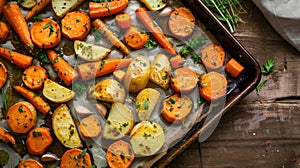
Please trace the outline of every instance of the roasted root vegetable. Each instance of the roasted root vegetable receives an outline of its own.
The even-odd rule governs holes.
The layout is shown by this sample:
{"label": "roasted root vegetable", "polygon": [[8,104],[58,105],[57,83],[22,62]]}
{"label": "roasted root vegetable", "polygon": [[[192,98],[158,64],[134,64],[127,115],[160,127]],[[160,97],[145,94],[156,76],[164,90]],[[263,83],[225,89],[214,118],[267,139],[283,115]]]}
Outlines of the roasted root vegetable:
{"label": "roasted root vegetable", "polygon": [[92,44],[77,40],[75,40],[74,45],[74,49],[77,56],[86,61],[97,61],[101,60],[107,56],[111,51],[111,50],[101,46]]}
{"label": "roasted root vegetable", "polygon": [[124,14],[118,14],[115,19],[116,21],[117,26],[121,28],[122,29],[126,29],[130,27],[131,27],[132,22],[131,19],[130,14],[126,13],[122,13]]}
{"label": "roasted root vegetable", "polygon": [[203,49],[201,53],[201,58],[202,62],[206,68],[210,69],[212,70],[217,69],[223,66],[225,59],[225,52],[221,45],[215,44],[210,44]]}
{"label": "roasted root vegetable", "polygon": [[149,10],[154,11],[160,10],[167,6],[168,2],[168,0],[138,0],[141,2],[144,4],[145,4],[145,5]]}
{"label": "roasted root vegetable", "polygon": [[126,135],[128,135],[133,127],[134,123],[134,119],[133,115],[131,111],[126,105],[119,103],[113,103],[110,110],[109,115],[106,121],[104,130],[103,135],[104,138],[114,140],[120,139]]}
{"label": "roasted root vegetable", "polygon": [[50,131],[48,128],[38,127],[30,131],[27,137],[26,142],[26,146],[29,154],[30,153],[32,155],[42,155],[52,143],[53,141]]}
{"label": "roasted root vegetable", "polygon": [[99,61],[87,63],[82,64],[78,65],[78,70],[82,80],[85,81],[109,74],[109,73],[113,73],[115,70],[120,69],[126,67],[131,63],[132,59],[128,58],[120,59],[122,58],[109,58],[111,59],[107,59]]}
{"label": "roasted root vegetable", "polygon": [[34,47],[33,42],[32,42],[28,26],[21,12],[21,11],[20,7],[16,4],[6,4],[8,5],[4,6],[3,11],[4,16],[11,26],[15,31],[18,35],[20,39],[25,45],[26,48],[30,51],[32,51]]}
{"label": "roasted root vegetable", "polygon": [[87,153],[86,149],[82,150],[75,148],[71,149],[70,149],[64,153],[61,159],[60,168],[69,168],[82,167],[88,168],[92,166],[91,159],[89,153]]}
{"label": "roasted root vegetable", "polygon": [[[126,55],[130,54],[129,53],[129,51],[127,47],[120,41],[118,37],[116,37],[112,31],[113,30],[110,30],[108,26],[101,20],[99,19],[95,19],[97,20],[94,20],[92,24],[93,26],[93,27],[97,28],[100,33],[104,34],[106,38],[110,41],[110,43],[120,50]],[[117,1],[112,1],[115,2],[119,2]]]}
{"label": "roasted root vegetable", "polygon": [[25,134],[26,133],[30,130],[36,125],[37,117],[37,113],[33,105],[28,102],[23,101],[15,104],[10,107],[6,116],[6,120],[8,125],[11,130],[15,133]]}
{"label": "roasted root vegetable", "polygon": [[179,68],[172,72],[171,79],[171,86],[176,92],[181,93],[179,92],[187,93],[192,91],[197,85],[198,81],[198,77],[196,73],[192,70],[188,68],[184,67],[185,68]]}
{"label": "roasted root vegetable", "polygon": [[124,36],[124,40],[127,45],[134,49],[139,49],[143,48],[144,45],[148,42],[149,38],[147,34],[139,31],[139,28],[134,26],[131,26],[126,32]]}
{"label": "roasted root vegetable", "polygon": [[201,97],[208,101],[214,101],[219,99],[225,95],[226,93],[227,84],[227,80],[224,75],[221,74],[217,72],[209,72],[209,73],[202,75],[200,79],[200,87],[199,89]]}
{"label": "roasted root vegetable", "polygon": [[239,75],[240,77],[240,75],[244,69],[244,67],[238,62],[233,58],[231,58],[227,63],[225,67],[225,71],[235,78],[237,78]]}
{"label": "roasted root vegetable", "polygon": [[90,97],[95,98],[98,100],[99,100],[112,103],[116,102],[123,103],[125,99],[126,94],[125,89],[119,82],[113,79],[105,79],[100,81],[95,85],[96,86],[91,87],[88,91]]}
{"label": "roasted root vegetable", "polygon": [[114,168],[129,168],[132,163],[134,160],[134,154],[130,144],[122,140],[118,140],[109,146],[106,153],[106,159],[108,163],[109,167]]}
{"label": "roasted root vegetable", "polygon": [[74,122],[69,109],[66,104],[62,104],[58,107],[57,107],[53,114],[52,119],[52,125],[53,131],[57,138],[65,147],[70,148],[79,148],[83,146]]}
{"label": "roasted root vegetable", "polygon": [[0,56],[6,59],[10,62],[23,69],[26,68],[32,64],[33,58],[30,56],[24,55],[20,53],[13,51],[10,49],[5,48],[1,47],[0,48]]}
{"label": "roasted root vegetable", "polygon": [[38,94],[31,91],[21,86],[13,86],[14,90],[19,93],[23,96],[37,108],[39,112],[41,112],[43,114],[49,114],[47,113],[51,112],[51,108],[49,104],[43,100],[43,98],[38,95]]}
{"label": "roasted root vegetable", "polygon": [[1,42],[5,41],[8,36],[10,31],[6,23],[1,21],[0,22],[0,42]]}
{"label": "roasted root vegetable", "polygon": [[37,3],[37,1],[35,0],[18,0],[18,3],[23,7],[29,9],[33,8]]}
{"label": "roasted root vegetable", "polygon": [[31,37],[34,44],[40,48],[42,48],[47,49],[52,48],[58,45],[61,39],[61,33],[60,26],[53,20],[49,18],[46,18],[41,21],[34,22],[31,29]]}
{"label": "roasted root vegetable", "polygon": [[176,69],[182,67],[183,63],[183,59],[180,54],[179,54],[175,56],[170,58],[170,61],[172,68]]}
{"label": "roasted root vegetable", "polygon": [[148,30],[148,31],[152,33],[152,34],[161,45],[164,48],[171,54],[174,55],[176,54],[176,51],[173,46],[169,41],[165,35],[164,34],[162,30],[154,21],[148,12],[146,8],[142,7],[140,8],[138,8],[135,12],[137,17]]}
{"label": "roasted root vegetable", "polygon": [[101,3],[95,2],[89,2],[89,6],[90,16],[92,18],[97,18],[109,16],[120,12],[124,10],[128,5],[128,0],[117,0],[117,1],[99,2]]}
{"label": "roasted root vegetable", "polygon": [[41,12],[44,8],[50,4],[51,0],[41,0],[30,10],[32,11],[30,11],[26,14],[25,19],[28,20],[30,19],[35,15]]}
{"label": "roasted root vegetable", "polygon": [[155,154],[161,149],[165,142],[165,137],[164,132],[161,126],[157,123],[149,121],[143,121],[135,125],[130,134],[130,142],[134,152],[137,155],[146,156],[150,156]]}
{"label": "roasted root vegetable", "polygon": [[91,29],[91,22],[89,17],[88,14],[85,13],[81,11],[73,11],[75,12],[71,12],[67,13],[61,21],[62,27],[62,33],[64,36],[65,37],[70,40],[83,40],[87,36]]}
{"label": "roasted root vegetable", "polygon": [[34,90],[41,89],[45,80],[47,79],[47,72],[43,67],[35,65],[31,66],[30,66],[24,70],[22,77],[22,81],[24,82],[25,86],[32,90]]}
{"label": "roasted root vegetable", "polygon": [[178,124],[182,122],[190,113],[193,107],[193,103],[191,99],[189,97],[185,95],[181,96],[179,94],[175,94],[167,98],[163,101],[162,116],[169,122]]}
{"label": "roasted root vegetable", "polygon": [[80,131],[82,135],[83,136],[87,138],[91,138],[99,136],[99,135],[101,131],[102,130],[100,121],[97,118],[93,117],[85,117],[87,118],[83,118],[80,122]]}
{"label": "roasted root vegetable", "polygon": [[0,127],[0,140],[6,143],[10,142],[12,145],[15,145],[16,142],[13,136],[5,130],[4,129]]}
{"label": "roasted root vegetable", "polygon": [[44,168],[43,165],[36,160],[31,159],[27,159],[22,161],[18,164],[18,168],[29,168],[27,167],[34,168]]}
{"label": "roasted root vegetable", "polygon": [[62,17],[72,10],[74,9],[84,1],[85,0],[52,0],[52,7],[55,13],[58,17]]}
{"label": "roasted root vegetable", "polygon": [[169,60],[167,56],[163,54],[157,54],[154,59],[154,60],[151,65],[150,72],[150,80],[154,83],[165,89],[168,89],[169,87],[170,78],[171,72],[171,66]]}
{"label": "roasted root vegetable", "polygon": [[42,92],[45,98],[46,98],[51,101],[55,103],[64,103],[69,101],[73,99],[74,98],[76,93],[73,91],[53,81],[49,79],[46,79],[44,83],[44,87]]}
{"label": "roasted root vegetable", "polygon": [[0,3],[0,16],[2,14],[3,8],[6,4],[7,2],[7,0],[1,0]]}
{"label": "roasted root vegetable", "polygon": [[142,121],[149,120],[154,109],[160,98],[160,92],[154,89],[150,88],[145,88],[147,89],[144,89],[140,92],[139,93],[136,98],[135,107],[136,112],[139,119],[140,120]]}
{"label": "roasted root vegetable", "polygon": [[69,65],[67,61],[66,61],[62,58],[55,52],[52,50],[47,50],[47,55],[50,62],[54,70],[59,78],[68,86],[69,86],[78,79],[79,75],[75,69]]}
{"label": "roasted root vegetable", "polygon": [[8,72],[6,67],[1,61],[0,64],[0,89],[4,86],[8,78]]}

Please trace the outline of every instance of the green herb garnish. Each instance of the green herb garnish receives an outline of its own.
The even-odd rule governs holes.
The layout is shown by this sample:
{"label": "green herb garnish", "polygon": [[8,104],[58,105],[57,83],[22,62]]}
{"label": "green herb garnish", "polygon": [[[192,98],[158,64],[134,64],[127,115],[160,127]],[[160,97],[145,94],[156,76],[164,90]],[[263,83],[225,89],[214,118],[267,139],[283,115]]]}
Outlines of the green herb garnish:
{"label": "green herb garnish", "polygon": [[33,22],[42,21],[42,17],[41,19],[40,15],[36,15],[35,17],[34,15],[32,20]]}
{"label": "green herb garnish", "polygon": [[82,157],[84,157],[87,152],[87,148],[86,148],[83,150],[82,151],[80,155]]}
{"label": "green herb garnish", "polygon": [[263,68],[261,72],[263,74],[268,74],[272,72],[274,68],[275,65],[274,60],[275,59],[271,58],[270,59],[269,58],[265,64],[264,62]]}
{"label": "green herb garnish", "polygon": [[6,112],[8,108],[7,100],[7,97],[3,89],[1,89],[1,93],[3,106],[5,110]]}
{"label": "green herb garnish", "polygon": [[36,53],[37,58],[44,63],[50,63],[50,62],[45,51],[46,50],[40,49],[38,49]]}
{"label": "green herb garnish", "polygon": [[258,93],[265,84],[268,80],[269,79],[266,79],[260,83],[259,84],[256,88],[256,90]]}
{"label": "green herb garnish", "polygon": [[33,131],[33,136],[36,137],[42,136],[41,132],[39,132]]}
{"label": "green herb garnish", "polygon": [[148,37],[149,37],[147,42],[144,46],[145,48],[150,49],[151,49],[157,46],[157,43],[154,38],[152,34],[148,33],[147,32]]}
{"label": "green herb garnish", "polygon": [[75,82],[72,84],[72,90],[78,94],[82,94],[83,92],[87,91],[87,88],[83,83]]}

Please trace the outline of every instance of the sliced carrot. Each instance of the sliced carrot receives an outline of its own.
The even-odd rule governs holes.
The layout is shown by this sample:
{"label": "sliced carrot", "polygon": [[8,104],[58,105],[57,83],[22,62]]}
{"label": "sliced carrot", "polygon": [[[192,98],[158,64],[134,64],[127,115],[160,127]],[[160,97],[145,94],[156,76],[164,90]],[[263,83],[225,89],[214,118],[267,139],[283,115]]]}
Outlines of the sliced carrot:
{"label": "sliced carrot", "polygon": [[162,114],[165,119],[169,122],[174,123],[181,123],[190,113],[193,107],[193,103],[191,99],[188,96],[184,95],[181,98],[179,94],[175,94],[165,99],[163,103]]}
{"label": "sliced carrot", "polygon": [[178,68],[172,73],[171,78],[171,86],[176,92],[180,92],[187,93],[192,91],[196,86],[198,82],[198,77],[196,73],[192,70],[188,68]]}
{"label": "sliced carrot", "polygon": [[216,44],[211,44],[207,46],[202,50],[201,58],[203,65],[209,69],[217,69],[223,66],[225,59],[225,52],[223,48],[220,45]]}
{"label": "sliced carrot", "polygon": [[147,43],[149,38],[147,34],[139,31],[138,27],[132,26],[127,30],[127,31],[124,36],[125,43],[129,46],[134,49],[138,49],[143,48],[143,46]]}
{"label": "sliced carrot", "polygon": [[89,16],[85,13],[81,11],[75,11],[73,12],[67,13],[67,15],[61,20],[62,28],[62,34],[67,38],[71,40],[82,40],[87,36],[91,29],[91,22]]}
{"label": "sliced carrot", "polygon": [[61,33],[60,26],[53,20],[49,18],[46,18],[41,21],[34,22],[32,26],[31,33],[32,40],[34,44],[41,48],[47,49],[52,48],[58,45],[61,39]]}
{"label": "sliced carrot", "polygon": [[69,65],[67,61],[66,61],[62,58],[57,53],[52,50],[48,50],[47,53],[48,58],[51,63],[52,66],[54,70],[57,74],[58,77],[68,86],[69,86],[78,79],[79,75],[75,69]]}
{"label": "sliced carrot", "polygon": [[24,102],[19,102],[15,104],[10,107],[6,116],[6,120],[8,125],[13,132],[22,134],[26,133],[34,127],[36,123],[37,119],[37,114],[35,109],[33,105],[28,102],[22,101]]}
{"label": "sliced carrot", "polygon": [[110,43],[120,50],[126,55],[130,54],[128,49],[114,34],[107,26],[102,20],[98,19],[97,19],[92,23],[95,28],[97,28],[100,33],[104,34],[106,38],[110,41]]}
{"label": "sliced carrot", "polygon": [[120,70],[115,70],[113,73],[114,78],[118,81],[121,82],[125,79],[126,73],[125,71],[118,69]]}
{"label": "sliced carrot", "polygon": [[40,127],[37,127],[30,131],[27,137],[26,142],[26,146],[29,153],[33,155],[42,155],[52,143],[53,142],[53,138],[52,137],[49,129]]}
{"label": "sliced carrot", "polygon": [[174,55],[176,54],[176,51],[172,44],[171,44],[167,38],[164,34],[162,30],[154,21],[149,14],[146,8],[144,7],[140,7],[142,8],[138,8],[135,12],[137,17],[143,24],[152,34],[163,47],[164,48],[171,54]]}
{"label": "sliced carrot", "polygon": [[43,83],[47,77],[47,72],[44,68],[40,66],[34,65],[35,66],[31,66],[25,69],[22,76],[22,79],[25,85],[29,88],[33,90],[41,89],[43,85]]}
{"label": "sliced carrot", "polygon": [[130,15],[127,13],[123,13],[125,14],[118,14],[115,19],[116,21],[117,26],[121,28],[122,29],[126,29],[130,27],[132,22],[131,19]]}
{"label": "sliced carrot", "polygon": [[0,42],[1,42],[5,41],[9,34],[9,32],[10,32],[8,27],[7,24],[1,21],[0,22]]}
{"label": "sliced carrot", "polygon": [[25,45],[26,48],[30,51],[32,51],[34,47],[33,42],[32,42],[28,26],[21,12],[21,11],[20,7],[16,4],[7,4],[3,9],[4,16],[11,26],[15,31],[18,35],[20,39]]}
{"label": "sliced carrot", "polygon": [[244,67],[238,62],[233,58],[231,58],[227,63],[225,67],[225,71],[231,75],[232,76],[236,78],[239,76],[240,76],[240,75],[244,69]]}
{"label": "sliced carrot", "polygon": [[186,38],[192,35],[193,31],[195,27],[195,18],[189,9],[184,7],[180,7],[172,12],[169,18],[168,24],[169,26],[170,32],[174,35],[179,38]]}
{"label": "sliced carrot", "polygon": [[49,104],[43,100],[44,99],[37,94],[21,86],[13,86],[14,90],[19,93],[23,96],[37,108],[42,114],[46,114],[50,112],[51,110],[51,108]]}
{"label": "sliced carrot", "polygon": [[3,8],[6,4],[7,2],[7,0],[0,0],[0,16],[2,14]]}
{"label": "sliced carrot", "polygon": [[18,168],[43,168],[43,165],[36,160],[30,159],[25,160],[22,161],[18,164]]}
{"label": "sliced carrot", "polygon": [[175,56],[170,58],[170,61],[172,68],[176,69],[182,67],[183,63],[183,57],[182,59],[181,54],[180,56],[179,54]]}
{"label": "sliced carrot", "polygon": [[93,117],[85,117],[87,118],[83,118],[80,122],[80,131],[83,136],[87,138],[90,138],[99,136],[100,133],[102,129],[101,126],[100,122],[97,118]]}
{"label": "sliced carrot", "polygon": [[10,49],[5,48],[1,47],[0,48],[0,56],[6,59],[10,62],[23,69],[26,68],[32,64],[33,58],[30,56],[24,55],[20,53],[13,51]]}
{"label": "sliced carrot", "polygon": [[92,18],[96,18],[109,16],[120,12],[124,10],[128,5],[128,0],[113,0],[115,1],[105,2],[98,3],[96,2],[89,2],[89,6],[90,16]]}
{"label": "sliced carrot", "polygon": [[51,0],[41,0],[30,10],[32,11],[30,11],[26,14],[25,19],[28,20],[30,19],[35,15],[41,12],[44,8],[50,4]]}
{"label": "sliced carrot", "polygon": [[120,69],[126,67],[130,64],[132,59],[110,58],[112,59],[107,59],[100,61],[88,63],[86,63],[78,65],[78,70],[83,81],[85,81],[96,78],[97,77],[103,76],[107,74],[112,73],[117,69]]}
{"label": "sliced carrot", "polygon": [[8,72],[6,67],[1,61],[0,63],[0,89],[4,86],[7,80],[8,76]]}
{"label": "sliced carrot", "polygon": [[199,90],[200,94],[201,97],[208,101],[213,101],[217,100],[226,94],[227,82],[227,80],[224,75],[221,74],[217,72],[209,72],[209,73],[202,75],[200,81],[200,86]]}
{"label": "sliced carrot", "polygon": [[118,140],[109,146],[106,153],[106,159],[108,163],[109,167],[114,168],[129,168],[133,161],[135,156],[134,155],[132,148],[130,144],[122,140]]}
{"label": "sliced carrot", "polygon": [[14,137],[2,128],[0,126],[0,140],[6,143],[10,142],[11,144],[15,145],[16,142],[15,141]]}
{"label": "sliced carrot", "polygon": [[80,168],[82,167],[89,168],[91,165],[92,167],[91,160],[89,153],[86,152],[86,150],[81,150],[76,148],[72,148],[74,149],[67,150],[63,155],[61,159],[60,168]]}

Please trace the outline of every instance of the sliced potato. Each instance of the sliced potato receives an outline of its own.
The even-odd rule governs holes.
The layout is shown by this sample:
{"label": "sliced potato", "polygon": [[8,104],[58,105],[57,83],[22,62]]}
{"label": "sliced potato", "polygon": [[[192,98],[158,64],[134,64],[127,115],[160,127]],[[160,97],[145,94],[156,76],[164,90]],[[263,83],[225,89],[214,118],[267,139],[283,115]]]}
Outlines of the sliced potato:
{"label": "sliced potato", "polygon": [[55,13],[58,17],[62,17],[67,13],[75,8],[85,0],[52,0],[52,7]]}
{"label": "sliced potato", "polygon": [[167,6],[168,2],[168,0],[140,0],[141,2],[145,4],[146,7],[150,10],[154,11],[162,9]]}
{"label": "sliced potato", "polygon": [[148,83],[150,75],[150,60],[146,57],[141,55],[136,57],[135,57],[130,64],[126,72],[124,82],[125,87],[129,90],[129,92],[137,93],[146,87]]}
{"label": "sliced potato", "polygon": [[23,7],[29,9],[34,7],[37,3],[37,1],[35,0],[18,0],[18,3]]}
{"label": "sliced potato", "polygon": [[97,61],[102,59],[106,57],[111,51],[111,50],[101,46],[87,43],[82,41],[76,40],[75,39],[74,45],[74,49],[77,56],[84,60],[89,61]]}
{"label": "sliced potato", "polygon": [[136,98],[135,108],[139,119],[143,121],[144,120],[149,120],[154,109],[160,97],[160,92],[159,92],[156,90],[151,88],[148,88],[144,89],[140,92],[139,93]]}
{"label": "sliced potato", "polygon": [[133,115],[131,111],[126,105],[119,103],[113,103],[110,111],[105,126],[103,136],[104,138],[109,139],[116,140],[121,138],[130,133],[131,130],[134,124],[134,119]]}
{"label": "sliced potato", "polygon": [[76,93],[73,91],[53,81],[49,79],[46,79],[44,83],[43,94],[47,99],[55,103],[63,103],[69,101],[74,98]]}
{"label": "sliced potato", "polygon": [[113,79],[104,79],[96,84],[96,85],[90,88],[88,92],[90,97],[95,98],[98,100],[99,100],[111,103],[118,102],[122,103],[123,102],[124,102],[126,94],[125,89],[119,82]]}
{"label": "sliced potato", "polygon": [[151,66],[150,71],[150,80],[154,83],[160,86],[165,89],[168,89],[170,80],[171,68],[171,66],[169,60],[167,56],[163,54],[157,54]]}
{"label": "sliced potato", "polygon": [[137,124],[133,129],[130,134],[131,137],[130,142],[132,146],[133,150],[135,154],[145,156],[149,156],[153,155],[159,151],[163,145],[165,141],[165,137],[164,132],[161,126],[158,124],[154,122],[147,121],[143,121],[143,122]]}
{"label": "sliced potato", "polygon": [[65,147],[70,148],[80,148],[83,146],[74,122],[71,115],[69,108],[65,105],[67,104],[62,104],[55,110],[53,115],[52,118],[52,125],[54,133],[58,139]]}
{"label": "sliced potato", "polygon": [[113,73],[114,78],[118,81],[121,82],[125,79],[125,71],[118,69],[119,70],[115,70]]}

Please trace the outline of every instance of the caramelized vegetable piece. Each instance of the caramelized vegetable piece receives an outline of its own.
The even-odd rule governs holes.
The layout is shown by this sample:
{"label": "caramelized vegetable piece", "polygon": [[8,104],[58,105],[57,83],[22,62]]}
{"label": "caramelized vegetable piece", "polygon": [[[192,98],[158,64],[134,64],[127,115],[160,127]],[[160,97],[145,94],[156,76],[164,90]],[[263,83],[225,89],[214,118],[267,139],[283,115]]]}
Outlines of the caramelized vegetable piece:
{"label": "caramelized vegetable piece", "polygon": [[43,168],[43,165],[36,160],[30,159],[25,160],[22,161],[18,164],[18,168]]}
{"label": "caramelized vegetable piece", "polygon": [[27,9],[30,9],[34,7],[37,3],[37,1],[35,0],[18,0],[18,3],[23,7]]}
{"label": "caramelized vegetable piece", "polygon": [[0,42],[1,42],[5,41],[8,36],[10,31],[9,30],[9,29],[6,23],[1,21],[0,22]]}
{"label": "caramelized vegetable piece", "polygon": [[52,0],[52,8],[56,15],[61,18],[62,17],[72,10],[74,9],[83,2],[85,1],[83,0]]}
{"label": "caramelized vegetable piece", "polygon": [[231,58],[227,63],[225,69],[225,71],[229,73],[232,76],[236,78],[239,76],[240,76],[240,75],[244,69],[244,67],[238,62],[233,58]]}
{"label": "caramelized vegetable piece", "polygon": [[145,3],[145,5],[149,10],[154,11],[160,10],[167,6],[168,2],[168,0],[138,0],[141,1],[144,5]]}
{"label": "caramelized vegetable piece", "polygon": [[7,2],[7,0],[1,0],[0,3],[0,16],[2,14],[3,8],[6,4]]}
{"label": "caramelized vegetable piece", "polygon": [[19,102],[15,104],[10,107],[6,116],[6,118],[8,125],[13,132],[16,133],[24,134],[28,132],[29,130],[35,126],[37,119],[37,114],[35,109],[33,105],[28,102],[22,101],[24,102]]}
{"label": "caramelized vegetable piece", "polygon": [[139,93],[136,98],[135,107],[138,118],[142,121],[147,120],[149,120],[155,107],[158,102],[160,98],[160,92],[152,88],[147,88],[145,89],[144,89],[140,92]]}
{"label": "caramelized vegetable piece", "polygon": [[85,13],[81,11],[76,11],[68,13],[67,13],[65,17],[61,20],[62,28],[62,33],[64,36],[65,37],[71,40],[82,40],[87,36],[91,29],[91,22],[89,16]]}
{"label": "caramelized vegetable piece", "polygon": [[169,60],[167,56],[163,54],[157,54],[155,57],[150,69],[150,80],[154,83],[165,89],[168,89],[169,87],[170,78],[171,72],[171,66]]}
{"label": "caramelized vegetable piece", "polygon": [[183,57],[182,59],[181,54],[180,56],[179,54],[175,56],[170,58],[170,61],[172,68],[176,69],[182,67],[183,63]]}
{"label": "caramelized vegetable piece", "polygon": [[106,153],[106,159],[108,163],[108,165],[112,168],[129,168],[132,163],[134,160],[134,154],[130,144],[122,140],[118,140],[109,146]]}
{"label": "caramelized vegetable piece", "polygon": [[89,168],[91,165],[92,167],[91,159],[89,153],[86,152],[86,150],[82,150],[75,148],[69,150],[64,153],[61,159],[60,168],[74,168],[78,167],[79,168],[84,168],[82,167]]}
{"label": "caramelized vegetable piece", "polygon": [[101,46],[84,42],[83,41],[75,40],[74,45],[74,49],[77,56],[86,61],[97,61],[101,60],[107,56],[111,51],[111,50]]}
{"label": "caramelized vegetable piece", "polygon": [[29,153],[33,155],[42,155],[52,143],[53,141],[53,139],[51,135],[50,130],[46,128],[39,127],[30,131],[27,137],[26,142],[26,146]]}
{"label": "caramelized vegetable piece", "polygon": [[134,49],[139,49],[143,48],[143,46],[147,43],[149,38],[147,34],[145,33],[140,32],[138,29],[138,27],[131,26],[127,31],[124,36],[125,43],[129,46]]}
{"label": "caramelized vegetable piece", "polygon": [[0,140],[6,143],[10,142],[11,144],[15,145],[16,142],[15,141],[14,137],[2,128],[0,126]]}
{"label": "caramelized vegetable piece", "polygon": [[220,45],[216,44],[211,44],[207,46],[202,50],[201,58],[202,62],[206,68],[213,70],[213,69],[217,69],[223,66],[225,58],[225,52],[223,48]]}
{"label": "caramelized vegetable piece", "polygon": [[95,2],[89,2],[89,6],[90,16],[92,18],[97,18],[109,16],[120,12],[124,10],[128,5],[128,0],[114,0],[116,1],[103,2],[99,3]]}
{"label": "caramelized vegetable piece", "polygon": [[0,89],[4,86],[7,80],[8,76],[8,72],[6,67],[1,61],[0,63]]}
{"label": "caramelized vegetable piece", "polygon": [[50,105],[46,102],[37,94],[33,92],[28,90],[25,88],[21,86],[13,86],[14,90],[19,93],[23,96],[35,106],[42,114],[46,114],[50,112],[51,110],[51,109]]}
{"label": "caramelized vegetable piece", "polygon": [[32,90],[34,90],[41,89],[45,80],[47,79],[47,72],[44,68],[40,66],[34,65],[35,66],[31,66],[25,69],[22,76],[22,79],[25,85]]}
{"label": "caramelized vegetable piece", "polygon": [[85,117],[87,118],[83,118],[80,122],[80,131],[83,136],[87,138],[91,138],[99,136],[100,133],[102,129],[101,126],[100,122],[97,118],[93,117]]}
{"label": "caramelized vegetable piece", "polygon": [[25,45],[26,48],[30,51],[32,51],[34,47],[33,42],[32,42],[28,26],[21,12],[20,7],[16,4],[9,4],[5,6],[4,6],[3,10],[4,16],[11,26],[15,31],[18,35],[20,39]]}
{"label": "caramelized vegetable piece", "polygon": [[200,92],[201,97],[208,101],[213,101],[217,100],[226,94],[227,82],[227,80],[224,75],[221,74],[216,72],[209,72],[209,73],[202,75],[200,81],[201,82],[200,85],[201,86],[199,90]]}
{"label": "caramelized vegetable piece", "polygon": [[47,49],[52,48],[58,45],[61,39],[61,33],[59,25],[53,20],[49,18],[47,18],[40,21],[34,22],[32,26],[31,33],[31,37],[34,44],[41,48]]}
{"label": "caramelized vegetable piece", "polygon": [[6,48],[0,47],[0,56],[6,59],[10,62],[23,69],[26,68],[32,64],[33,58],[30,56],[24,55]]}
{"label": "caramelized vegetable piece", "polygon": [[198,82],[198,77],[196,73],[192,70],[188,68],[178,68],[172,73],[171,78],[171,86],[176,92],[181,93],[179,92],[187,93],[192,91],[196,86]]}
{"label": "caramelized vegetable piece", "polygon": [[124,13],[122,14],[118,14],[115,19],[116,21],[117,26],[121,28],[122,29],[126,29],[130,27],[131,27],[131,18],[129,14],[128,13]]}
{"label": "caramelized vegetable piece", "polygon": [[25,19],[28,20],[30,19],[35,15],[41,12],[44,8],[50,4],[51,0],[41,0],[30,10],[32,11],[30,11],[26,14]]}
{"label": "caramelized vegetable piece", "polygon": [[74,98],[76,93],[73,91],[49,79],[46,79],[44,84],[43,93],[44,97],[51,101],[55,103],[64,103],[69,101],[73,99]]}

